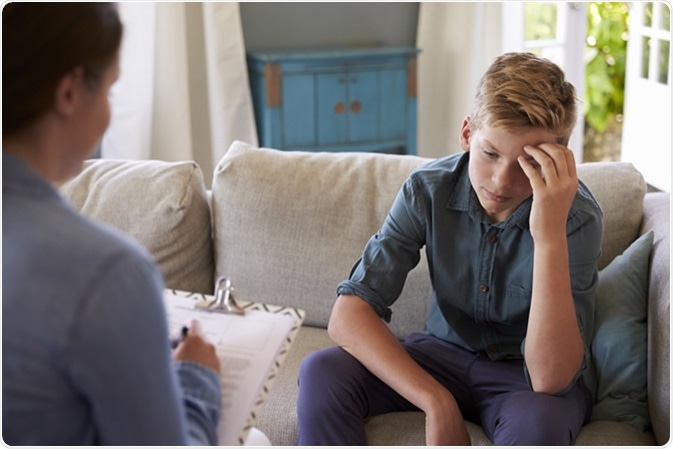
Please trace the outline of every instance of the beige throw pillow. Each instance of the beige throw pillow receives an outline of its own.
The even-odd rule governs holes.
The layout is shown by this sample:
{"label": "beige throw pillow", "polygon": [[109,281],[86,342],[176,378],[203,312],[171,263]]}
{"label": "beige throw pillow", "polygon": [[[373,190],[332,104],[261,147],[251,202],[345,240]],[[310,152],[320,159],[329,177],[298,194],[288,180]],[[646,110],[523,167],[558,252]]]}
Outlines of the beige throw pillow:
{"label": "beige throw pillow", "polygon": [[83,171],[76,177],[59,187],[61,192],[82,214],[111,225],[134,238],[149,251],[163,274],[168,288],[207,293],[213,293],[213,262],[210,212],[202,172],[195,162],[173,162],[99,159],[87,161]]}
{"label": "beige throw pillow", "polygon": [[643,214],[643,201],[646,190],[646,184],[642,175],[630,162],[594,162],[579,164],[578,169],[578,176],[589,188],[597,200],[603,211],[604,231],[602,250],[598,268],[603,269],[618,255],[623,253],[635,240],[638,236]]}

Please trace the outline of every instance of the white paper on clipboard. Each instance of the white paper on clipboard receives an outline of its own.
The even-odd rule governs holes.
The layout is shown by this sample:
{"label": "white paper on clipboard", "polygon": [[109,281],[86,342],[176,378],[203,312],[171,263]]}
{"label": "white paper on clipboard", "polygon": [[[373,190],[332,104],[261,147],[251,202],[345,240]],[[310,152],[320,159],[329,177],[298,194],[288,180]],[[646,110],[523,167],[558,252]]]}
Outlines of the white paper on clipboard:
{"label": "white paper on clipboard", "polygon": [[213,301],[213,296],[174,290],[165,290],[164,297],[170,332],[174,334],[194,319],[198,320],[205,338],[215,345],[221,366],[222,409],[218,432],[218,445],[242,445],[254,424],[258,413],[265,401],[269,390],[304,319],[305,312],[300,309],[237,301],[245,311],[244,315],[219,313],[194,307],[198,301]]}

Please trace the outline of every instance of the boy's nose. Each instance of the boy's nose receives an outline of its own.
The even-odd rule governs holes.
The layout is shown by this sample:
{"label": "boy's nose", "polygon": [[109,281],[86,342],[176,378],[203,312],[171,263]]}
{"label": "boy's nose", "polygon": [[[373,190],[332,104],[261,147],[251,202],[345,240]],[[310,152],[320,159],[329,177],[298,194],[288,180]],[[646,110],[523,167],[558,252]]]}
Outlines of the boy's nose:
{"label": "boy's nose", "polygon": [[517,176],[516,170],[511,167],[503,167],[495,170],[493,178],[496,184],[501,187],[509,187],[513,186],[516,182]]}

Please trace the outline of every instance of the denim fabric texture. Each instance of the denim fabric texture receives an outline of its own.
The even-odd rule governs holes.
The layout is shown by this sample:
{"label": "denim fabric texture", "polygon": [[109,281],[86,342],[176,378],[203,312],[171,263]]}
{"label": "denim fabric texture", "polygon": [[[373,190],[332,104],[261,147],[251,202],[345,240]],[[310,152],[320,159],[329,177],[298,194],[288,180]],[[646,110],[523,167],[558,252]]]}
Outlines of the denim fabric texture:
{"label": "denim fabric texture", "polygon": [[[532,197],[523,202],[507,220],[492,224],[481,208],[468,176],[469,153],[465,152],[438,159],[415,170],[401,188],[380,230],[368,241],[360,258],[356,261],[349,278],[338,285],[337,294],[352,294],[362,297],[383,319],[390,320],[393,304],[401,293],[408,272],[419,263],[421,250],[425,248],[433,290],[433,299],[425,325],[425,332],[474,352],[485,353],[491,360],[522,359],[532,288],[534,244],[529,228]],[[593,333],[594,299],[598,283],[597,268],[602,236],[602,212],[596,200],[581,181],[566,224],[572,289],[577,317],[585,344],[585,362]]]}

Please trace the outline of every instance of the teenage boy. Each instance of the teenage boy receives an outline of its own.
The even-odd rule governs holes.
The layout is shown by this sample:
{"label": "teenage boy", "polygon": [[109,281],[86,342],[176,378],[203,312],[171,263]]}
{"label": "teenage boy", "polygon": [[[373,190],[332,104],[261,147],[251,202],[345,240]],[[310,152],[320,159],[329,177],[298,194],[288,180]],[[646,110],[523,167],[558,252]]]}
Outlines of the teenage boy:
{"label": "teenage boy", "polygon": [[[340,284],[327,331],[338,346],[313,353],[302,364],[299,377],[299,445],[365,445],[364,418],[393,411],[420,410],[426,414],[426,441],[428,445],[471,444],[464,419],[479,423],[495,445],[571,445],[591,413],[592,397],[581,379],[589,354],[602,232],[602,212],[590,191],[578,180],[573,152],[566,147],[577,116],[575,90],[559,67],[547,60],[528,53],[506,53],[495,60],[480,81],[471,115],[462,122],[459,141],[464,152],[433,161],[412,173],[399,192],[381,229],[370,239],[347,280]],[[386,325],[409,271],[418,264],[421,248],[425,247],[434,296],[423,333],[412,333],[400,343]]]}

